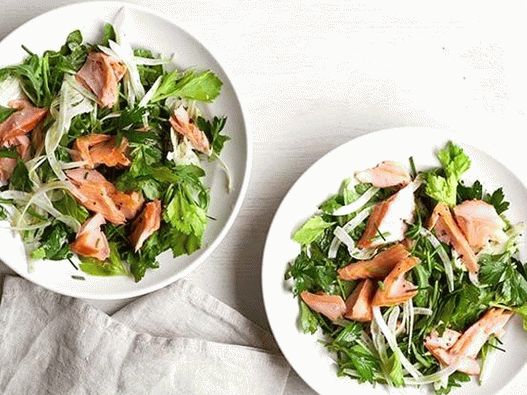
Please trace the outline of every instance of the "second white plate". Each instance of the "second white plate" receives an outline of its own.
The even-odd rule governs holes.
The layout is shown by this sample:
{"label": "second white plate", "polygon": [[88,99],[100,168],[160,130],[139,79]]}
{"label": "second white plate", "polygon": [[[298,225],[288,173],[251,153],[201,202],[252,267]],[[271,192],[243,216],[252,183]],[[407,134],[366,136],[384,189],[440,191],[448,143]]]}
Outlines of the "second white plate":
{"label": "second white plate", "polygon": [[[472,146],[464,144],[458,136],[439,130],[427,128],[399,128],[380,131],[353,140],[335,149],[319,160],[299,178],[281,203],[270,228],[263,257],[262,276],[262,285],[265,308],[272,331],[284,355],[295,370],[313,389],[322,394],[387,394],[386,388],[379,385],[360,384],[348,378],[337,377],[336,368],[327,351],[317,340],[322,334],[311,335],[303,334],[298,324],[299,306],[290,289],[291,284],[283,280],[288,265],[298,254],[301,248],[291,238],[292,233],[313,214],[323,201],[337,192],[342,180],[353,176],[354,172],[371,167],[384,160],[394,160],[406,164],[412,155],[418,169],[439,166],[434,154],[450,140],[462,145],[472,161],[471,169],[463,178],[470,182],[479,179],[489,191],[502,186],[511,206],[506,215],[514,222],[527,221],[527,190],[520,180],[492,156]],[[494,370],[485,384],[469,383],[452,394],[495,395],[520,372],[527,358],[527,335],[523,330],[518,319],[509,325],[504,341],[505,353],[499,353]],[[408,389],[403,393],[426,393],[426,389]]]}

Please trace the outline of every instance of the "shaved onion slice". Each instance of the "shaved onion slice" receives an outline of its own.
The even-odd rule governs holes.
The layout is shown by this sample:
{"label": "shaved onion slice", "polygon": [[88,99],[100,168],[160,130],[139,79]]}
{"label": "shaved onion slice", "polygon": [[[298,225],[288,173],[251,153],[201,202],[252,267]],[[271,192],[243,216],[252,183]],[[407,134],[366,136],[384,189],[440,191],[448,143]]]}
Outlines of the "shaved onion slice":
{"label": "shaved onion slice", "polygon": [[[372,209],[373,208],[369,207],[357,213],[355,217],[345,224],[342,228],[347,235],[354,230],[354,229],[365,221],[371,213]],[[341,243],[341,240],[336,236],[332,241],[328,253],[328,257],[331,259],[335,258]],[[353,251],[356,253],[357,251]],[[351,256],[355,257],[354,255]]]}
{"label": "shaved onion slice", "polygon": [[444,266],[445,274],[447,278],[447,282],[448,288],[450,292],[454,291],[454,276],[452,262],[448,256],[440,241],[436,238],[434,234],[425,228],[421,227],[419,232],[421,236],[425,237],[432,245],[436,250]]}
{"label": "shaved onion slice", "polygon": [[138,105],[140,107],[146,107],[155,94],[158,88],[161,83],[162,79],[161,77],[158,77],[150,89],[148,90],[140,101]]}
{"label": "shaved onion slice", "polygon": [[133,58],[134,62],[138,65],[153,66],[160,65],[164,65],[170,63],[170,59],[162,58],[148,58],[144,57],[134,56]]}
{"label": "shaved onion slice", "polygon": [[421,315],[430,316],[433,314],[433,310],[429,308],[415,307],[413,310],[415,315]]}
{"label": "shaved onion slice", "polygon": [[338,226],[334,229],[334,234],[337,239],[342,243],[347,246],[349,252],[351,253],[355,248],[355,242],[351,237],[342,227]]}
{"label": "shaved onion slice", "polygon": [[401,363],[406,370],[410,375],[416,379],[422,377],[422,375],[412,364],[406,357],[403,353],[398,346],[397,341],[395,335],[389,328],[382,315],[380,308],[376,306],[372,308],[375,322],[379,327],[387,342],[393,352],[398,356]]}
{"label": "shaved onion slice", "polygon": [[348,205],[341,207],[333,212],[331,215],[336,216],[341,216],[348,215],[355,212],[359,210],[371,200],[377,193],[380,189],[376,187],[371,187],[363,194],[359,198]]}

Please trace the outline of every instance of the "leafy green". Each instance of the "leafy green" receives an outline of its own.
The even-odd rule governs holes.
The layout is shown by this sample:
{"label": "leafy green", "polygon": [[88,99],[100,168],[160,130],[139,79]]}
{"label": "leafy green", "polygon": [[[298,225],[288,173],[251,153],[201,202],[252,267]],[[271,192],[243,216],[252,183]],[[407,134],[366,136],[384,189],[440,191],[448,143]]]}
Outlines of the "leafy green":
{"label": "leafy green", "polygon": [[300,324],[302,329],[304,333],[310,333],[312,334],[316,332],[318,327],[318,319],[316,313],[311,310],[303,301],[300,301]]}
{"label": "leafy green", "polygon": [[69,248],[69,241],[72,236],[71,230],[66,225],[61,222],[56,221],[51,225],[46,228],[42,235],[42,241],[39,247],[32,251],[31,256],[34,259],[40,259],[61,260],[70,257],[72,254]]}
{"label": "leafy green", "polygon": [[471,381],[470,376],[464,373],[458,372],[454,372],[453,374],[449,376],[448,381],[447,387],[445,388],[437,389],[435,392],[436,395],[446,395],[450,393],[454,388],[458,388],[462,386],[460,384]]}
{"label": "leafy green", "polygon": [[28,171],[23,161],[18,159],[10,180],[10,184],[12,189],[28,192],[32,191],[32,183],[29,177]]}
{"label": "leafy green", "polygon": [[450,206],[456,205],[457,187],[461,177],[470,167],[471,163],[469,158],[459,146],[449,142],[444,149],[439,150],[437,156],[443,168],[444,176],[432,171],[425,174],[426,184],[425,191],[428,196],[439,202],[443,202]]}
{"label": "leafy green", "polygon": [[517,269],[518,262],[512,259],[508,253],[496,256],[484,255],[480,260],[480,275],[482,283],[493,287],[496,292],[496,301],[509,306],[520,306],[527,303],[527,279]]}
{"label": "leafy green", "polygon": [[0,158],[11,158],[15,159],[19,157],[16,147],[0,147]]}
{"label": "leafy green", "polygon": [[184,189],[179,187],[169,202],[163,214],[163,217],[167,223],[169,223],[178,231],[184,234],[188,235],[192,234],[201,240],[207,224],[207,220],[206,211],[195,202]]}
{"label": "leafy green", "polygon": [[314,216],[307,221],[302,227],[295,232],[293,236],[293,240],[303,245],[307,245],[318,239],[324,232],[328,228],[335,224],[332,222],[327,222],[320,216]]}
{"label": "leafy green", "polygon": [[109,243],[110,251],[110,255],[108,260],[104,262],[98,260],[93,258],[82,258],[82,262],[79,266],[82,271],[88,274],[96,276],[105,276],[128,275],[128,271],[124,263],[121,258],[116,244],[112,242]]}
{"label": "leafy green", "polygon": [[54,203],[55,208],[65,215],[71,216],[81,223],[85,222],[89,215],[88,211],[76,201],[70,193],[63,191],[63,197],[56,201]]}
{"label": "leafy green", "polygon": [[103,38],[101,42],[101,45],[107,47],[109,46],[109,42],[110,40],[115,42],[116,41],[116,37],[114,27],[109,23],[105,23],[103,27]]}
{"label": "leafy green", "polygon": [[2,106],[0,104],[0,123],[1,123],[7,119],[11,115],[15,112],[16,112],[16,110],[11,108]]}
{"label": "leafy green", "polygon": [[176,70],[164,75],[160,85],[153,97],[151,101],[154,103],[169,97],[177,97],[207,102],[212,102],[220,93],[222,83],[220,79],[210,70],[198,72],[194,70],[189,70],[183,73]]}
{"label": "leafy green", "polygon": [[484,200],[488,203],[493,205],[495,208],[498,214],[500,214],[504,212],[509,209],[510,203],[506,201],[505,202],[505,198],[504,193],[502,188],[500,188],[496,190],[491,194],[486,196]]}
{"label": "leafy green", "polygon": [[221,133],[226,123],[226,117],[214,117],[212,121],[208,121],[202,117],[198,117],[197,122],[198,128],[205,133],[215,154],[219,155],[223,149],[225,143],[230,140],[230,137],[225,135]]}

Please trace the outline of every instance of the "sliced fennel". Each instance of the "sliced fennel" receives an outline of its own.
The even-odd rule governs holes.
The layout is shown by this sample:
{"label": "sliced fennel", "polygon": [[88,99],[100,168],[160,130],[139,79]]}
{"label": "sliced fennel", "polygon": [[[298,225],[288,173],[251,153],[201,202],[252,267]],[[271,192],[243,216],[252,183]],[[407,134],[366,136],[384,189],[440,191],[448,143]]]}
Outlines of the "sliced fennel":
{"label": "sliced fennel", "polygon": [[355,212],[359,210],[367,204],[377,193],[380,189],[375,187],[371,187],[357,199],[351,203],[345,206],[340,207],[331,214],[334,216],[341,216],[348,215]]}
{"label": "sliced fennel", "polygon": [[[369,207],[362,210],[352,219],[341,228],[347,235],[351,232],[358,226],[362,224],[369,216],[373,208]],[[332,259],[336,257],[339,248],[342,241],[339,237],[335,236],[331,243],[328,253],[328,257]],[[348,245],[348,248],[349,251],[352,256],[351,252],[356,253],[358,252],[354,247],[353,243],[353,248],[350,250]]]}

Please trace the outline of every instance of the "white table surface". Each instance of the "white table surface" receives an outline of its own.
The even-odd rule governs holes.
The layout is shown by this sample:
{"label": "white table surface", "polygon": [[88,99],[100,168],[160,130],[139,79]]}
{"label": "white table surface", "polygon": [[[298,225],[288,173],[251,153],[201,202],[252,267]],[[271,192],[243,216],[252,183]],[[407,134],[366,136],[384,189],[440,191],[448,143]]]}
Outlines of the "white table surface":
{"label": "white table surface", "polygon": [[[175,22],[196,36],[220,61],[238,89],[254,139],[253,174],[246,199],[238,218],[224,242],[198,270],[189,276],[192,281],[259,324],[267,326],[261,294],[260,265],[266,233],[278,204],[297,177],[324,153],[356,136],[380,129],[399,126],[431,126],[448,128],[469,136],[500,159],[527,181],[525,166],[525,132],[527,128],[527,25],[525,21],[527,2],[495,2],[490,7],[480,2],[428,2],[320,1],[184,1],[135,1],[172,17]],[[27,20],[54,7],[70,3],[66,0],[2,0],[0,10],[0,38]],[[111,314],[129,301],[91,302]],[[288,389],[290,393],[311,393],[305,384],[298,381]],[[0,273],[10,271],[0,262]]]}

